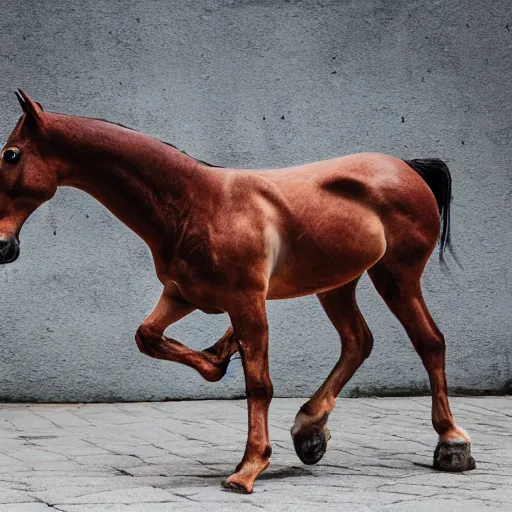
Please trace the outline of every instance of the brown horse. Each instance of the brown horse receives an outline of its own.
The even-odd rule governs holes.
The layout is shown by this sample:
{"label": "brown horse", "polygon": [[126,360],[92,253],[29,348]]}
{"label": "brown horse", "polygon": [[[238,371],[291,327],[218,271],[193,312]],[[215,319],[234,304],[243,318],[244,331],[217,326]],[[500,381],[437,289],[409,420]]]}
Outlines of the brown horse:
{"label": "brown horse", "polygon": [[[119,125],[100,120],[46,112],[19,89],[18,98],[24,112],[0,155],[0,263],[14,262],[19,253],[18,235],[24,222],[35,209],[53,196],[58,186],[74,186],[92,195],[148,243],[163,290],[159,303],[136,332],[137,347],[146,355],[191,366],[210,382],[223,378],[232,355],[239,350],[245,375],[248,410],[248,437],[244,456],[233,474],[222,483],[228,489],[251,493],[256,477],[268,467],[271,453],[267,420],[273,389],[269,374],[266,300],[316,294],[342,340],[341,356],[320,389],[300,408],[291,432],[298,457],[307,465],[319,462],[330,436],[325,425],[339,393],[372,350],[373,337],[354,299],[357,282],[366,270],[386,304],[404,326],[429,375],[432,392],[432,421],[440,440],[434,454],[434,467],[447,471],[463,471],[475,468],[468,435],[455,422],[449,408],[445,370],[445,341],[429,313],[422,296],[420,277],[440,235],[440,254],[449,242],[450,173],[441,160],[404,161],[384,154],[363,153],[285,169],[258,171],[216,168],[184,154],[171,145]],[[228,313],[232,324],[223,337],[207,350],[195,351],[164,335],[164,329],[198,308],[207,313]]]}

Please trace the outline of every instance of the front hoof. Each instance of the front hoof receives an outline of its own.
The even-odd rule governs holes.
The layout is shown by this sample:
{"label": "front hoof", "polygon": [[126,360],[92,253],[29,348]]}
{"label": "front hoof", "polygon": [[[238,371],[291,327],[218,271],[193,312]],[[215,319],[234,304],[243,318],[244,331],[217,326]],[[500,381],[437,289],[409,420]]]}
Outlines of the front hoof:
{"label": "front hoof", "polygon": [[327,440],[323,429],[316,427],[311,427],[311,428],[300,430],[293,436],[293,442],[295,450],[300,460],[307,465],[312,465],[318,463],[326,452],[327,444]]}
{"label": "front hoof", "polygon": [[476,468],[475,460],[471,455],[470,444],[466,442],[439,442],[434,453],[434,461],[433,468],[439,470],[449,472],[460,472],[472,470]]}
{"label": "front hoof", "polygon": [[221,485],[225,490],[241,494],[251,494],[252,492],[252,488],[248,488],[247,486],[240,482],[234,481],[230,481],[229,477],[228,479],[222,480]]}

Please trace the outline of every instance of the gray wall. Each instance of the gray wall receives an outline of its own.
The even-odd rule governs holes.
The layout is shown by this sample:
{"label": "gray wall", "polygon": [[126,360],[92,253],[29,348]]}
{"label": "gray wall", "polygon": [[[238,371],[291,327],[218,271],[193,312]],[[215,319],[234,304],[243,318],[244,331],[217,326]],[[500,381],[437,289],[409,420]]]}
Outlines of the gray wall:
{"label": "gray wall", "polygon": [[[512,17],[510,0],[378,1],[206,1],[11,1],[0,0],[0,139],[6,140],[20,113],[13,92],[19,85],[50,110],[109,119],[169,141],[196,157],[225,166],[260,167],[286,166],[367,150],[387,152],[402,157],[441,157],[449,163],[454,179],[453,238],[465,270],[452,266],[452,275],[443,275],[435,257],[430,262],[423,281],[427,301],[448,342],[447,371],[451,390],[502,390],[511,376],[511,255]],[[17,263],[0,268],[2,330],[0,336],[0,399],[51,401],[128,400],[240,396],[244,391],[241,361],[234,361],[222,382],[209,385],[188,368],[142,356],[135,347],[134,332],[161,292],[146,245],[91,198],[73,189],[61,189],[53,200],[40,208],[27,222],[21,233],[22,253]],[[339,356],[339,340],[314,297],[268,303],[271,331],[271,370],[277,396],[309,395],[319,386]],[[361,307],[376,338],[374,352],[345,391],[383,393],[427,390],[428,379],[400,326],[385,307],[367,279],[362,280],[359,293]],[[228,318],[195,313],[169,330],[194,348],[206,347],[226,330]]]}

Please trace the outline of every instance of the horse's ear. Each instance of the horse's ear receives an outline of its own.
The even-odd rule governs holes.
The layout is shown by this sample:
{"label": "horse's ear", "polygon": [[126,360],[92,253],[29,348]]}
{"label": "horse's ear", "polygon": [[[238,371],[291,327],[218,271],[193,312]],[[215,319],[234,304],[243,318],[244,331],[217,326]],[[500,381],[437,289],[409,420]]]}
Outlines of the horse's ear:
{"label": "horse's ear", "polygon": [[19,89],[15,93],[22,109],[29,117],[38,122],[43,111],[42,106],[38,103],[31,100],[27,94],[23,90]]}

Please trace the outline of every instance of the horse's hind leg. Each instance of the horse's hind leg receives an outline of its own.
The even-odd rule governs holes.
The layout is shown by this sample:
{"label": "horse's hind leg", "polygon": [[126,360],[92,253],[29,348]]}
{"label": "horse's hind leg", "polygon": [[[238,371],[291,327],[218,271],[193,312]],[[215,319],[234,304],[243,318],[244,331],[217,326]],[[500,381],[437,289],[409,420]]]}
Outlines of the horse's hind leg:
{"label": "horse's hind leg", "polygon": [[343,387],[370,354],[373,344],[373,337],[357,305],[355,295],[356,286],[359,278],[344,286],[318,295],[321,304],[340,336],[342,343],[342,349],[340,358],[328,377],[312,398],[303,405],[296,416],[294,425],[291,431],[295,449],[300,459],[306,464],[313,464],[319,462],[326,450],[326,444],[330,436],[326,428],[327,419],[329,414],[335,406],[335,400]]}
{"label": "horse's hind leg", "polygon": [[434,468],[446,471],[463,471],[475,468],[475,462],[470,452],[470,438],[464,430],[456,425],[450,410],[447,393],[447,386],[445,372],[445,343],[444,338],[431,317],[423,298],[420,285],[420,276],[424,266],[408,266],[404,264],[393,264],[382,261],[369,270],[372,281],[390,309],[402,324],[428,372],[432,393],[432,420],[434,428],[439,436],[439,442],[434,454]]}

